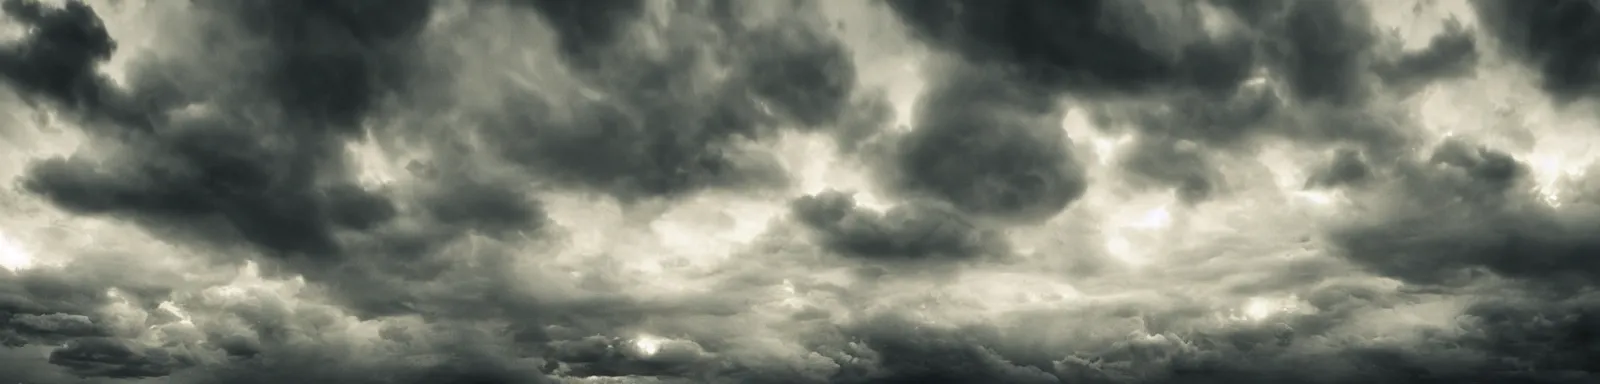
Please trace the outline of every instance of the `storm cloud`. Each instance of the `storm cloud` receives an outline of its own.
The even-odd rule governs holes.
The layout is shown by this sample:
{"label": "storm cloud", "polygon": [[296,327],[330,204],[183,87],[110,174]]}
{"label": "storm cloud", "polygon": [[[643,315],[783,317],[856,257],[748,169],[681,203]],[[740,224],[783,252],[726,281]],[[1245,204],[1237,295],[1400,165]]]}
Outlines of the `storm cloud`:
{"label": "storm cloud", "polygon": [[1590,382],[1595,371],[1600,210],[1591,113],[1596,51],[1586,45],[1596,8],[1587,2],[1247,0],[1170,1],[516,0],[469,2],[407,0],[127,2],[3,0],[0,47],[0,206],[0,379],[33,383],[1323,383]]}

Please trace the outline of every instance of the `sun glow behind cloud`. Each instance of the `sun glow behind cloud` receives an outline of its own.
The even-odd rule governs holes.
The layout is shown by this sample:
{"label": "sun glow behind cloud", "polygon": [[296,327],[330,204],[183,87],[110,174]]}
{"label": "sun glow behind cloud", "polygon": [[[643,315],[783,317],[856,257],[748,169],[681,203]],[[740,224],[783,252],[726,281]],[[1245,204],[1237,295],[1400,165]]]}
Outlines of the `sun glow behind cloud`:
{"label": "sun glow behind cloud", "polygon": [[12,239],[7,236],[4,232],[0,232],[0,267],[15,272],[32,268],[34,265],[34,258],[32,254],[24,249]]}
{"label": "sun glow behind cloud", "polygon": [[1106,231],[1105,248],[1112,256],[1131,266],[1137,267],[1158,261],[1161,244],[1167,243],[1164,236],[1173,222],[1173,215],[1169,210],[1170,200],[1153,197],[1147,199],[1125,202],[1117,208],[1107,225]]}

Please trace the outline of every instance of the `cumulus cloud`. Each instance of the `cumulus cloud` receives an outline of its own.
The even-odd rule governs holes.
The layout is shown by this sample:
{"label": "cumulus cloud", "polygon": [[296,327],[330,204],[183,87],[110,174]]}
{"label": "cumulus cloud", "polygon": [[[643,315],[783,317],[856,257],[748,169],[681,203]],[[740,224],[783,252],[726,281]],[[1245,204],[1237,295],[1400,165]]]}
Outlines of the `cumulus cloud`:
{"label": "cumulus cloud", "polygon": [[1597,202],[1591,112],[1595,60],[1584,34],[1600,11],[1586,2],[1249,0],[889,1],[203,1],[190,3],[0,0],[0,179],[0,331],[0,379],[34,383],[1244,383],[1589,382],[1596,369]]}
{"label": "cumulus cloud", "polygon": [[890,144],[888,159],[882,160],[885,176],[896,180],[899,189],[911,196],[926,196],[947,202],[967,213],[987,217],[1036,221],[1059,213],[1082,194],[1087,185],[1081,168],[1071,151],[1070,140],[1052,124],[1059,120],[1059,114],[1052,113],[1047,94],[1012,86],[999,74],[986,73],[976,68],[952,68],[943,83],[934,84],[917,106],[916,127]]}
{"label": "cumulus cloud", "polygon": [[997,232],[980,228],[962,218],[959,213],[929,203],[910,203],[892,208],[886,212],[874,212],[857,207],[851,195],[831,190],[817,195],[801,197],[791,204],[793,212],[800,222],[816,231],[825,247],[849,255],[872,258],[964,258],[1003,253],[1006,244]]}
{"label": "cumulus cloud", "polygon": [[1505,53],[1522,61],[1539,73],[1542,89],[1559,99],[1571,99],[1591,93],[1596,77],[1593,65],[1599,57],[1589,43],[1594,37],[1581,31],[1594,23],[1598,13],[1592,3],[1580,1],[1563,1],[1540,3],[1504,1],[1476,1],[1472,3],[1488,32],[1495,36]]}

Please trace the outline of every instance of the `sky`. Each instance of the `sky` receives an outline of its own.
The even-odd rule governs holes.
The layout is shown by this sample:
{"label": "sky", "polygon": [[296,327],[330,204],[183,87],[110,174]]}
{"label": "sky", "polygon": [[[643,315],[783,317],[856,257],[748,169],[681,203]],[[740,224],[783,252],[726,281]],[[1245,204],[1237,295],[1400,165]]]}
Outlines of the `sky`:
{"label": "sky", "polygon": [[230,1],[0,0],[0,299],[0,383],[1594,383],[1600,359],[1600,172],[1593,172],[1600,137],[1600,4],[1579,0],[812,0],[236,0]]}

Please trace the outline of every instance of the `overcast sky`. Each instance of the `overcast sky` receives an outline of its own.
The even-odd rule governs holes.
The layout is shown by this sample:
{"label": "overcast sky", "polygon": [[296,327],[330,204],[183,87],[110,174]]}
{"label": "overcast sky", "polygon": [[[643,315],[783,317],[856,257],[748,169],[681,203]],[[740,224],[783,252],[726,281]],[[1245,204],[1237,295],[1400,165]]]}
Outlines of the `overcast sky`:
{"label": "overcast sky", "polygon": [[476,0],[0,1],[0,343],[0,383],[1588,383],[1600,363],[1600,170],[1594,170],[1600,133],[1600,7],[1583,0],[971,0]]}

